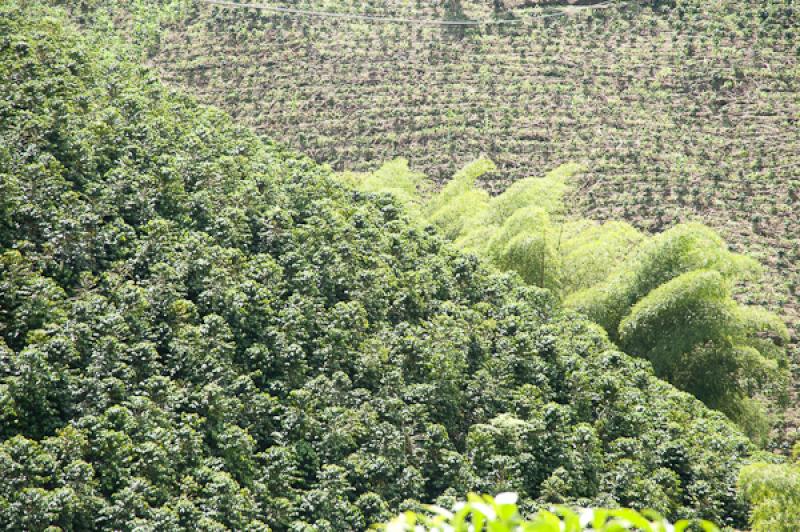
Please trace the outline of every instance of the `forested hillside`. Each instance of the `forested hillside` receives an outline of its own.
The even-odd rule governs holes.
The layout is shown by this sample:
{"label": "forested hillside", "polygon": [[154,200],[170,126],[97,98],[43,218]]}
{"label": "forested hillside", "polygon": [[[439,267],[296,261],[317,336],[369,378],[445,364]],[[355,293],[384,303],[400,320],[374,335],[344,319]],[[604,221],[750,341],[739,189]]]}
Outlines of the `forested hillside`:
{"label": "forested hillside", "polygon": [[497,274],[472,255],[462,255],[433,229],[421,228],[391,196],[352,191],[332,178],[329,169],[252,134],[225,114],[162,86],[156,73],[135,63],[114,40],[97,41],[80,35],[61,11],[14,0],[0,6],[0,482],[0,527],[9,530],[225,530],[358,530],[422,501],[448,505],[468,491],[518,491],[524,510],[555,502],[653,508],[671,517],[707,517],[722,525],[744,526],[748,509],[735,484],[740,467],[753,459],[754,446],[720,414],[654,376],[648,363],[617,351],[597,326],[556,304],[551,292],[525,285],[517,274]]}
{"label": "forested hillside", "polygon": [[[798,8],[793,0],[553,2],[458,0],[368,2],[307,0],[249,3],[262,8],[245,8],[199,0],[138,0],[121,7],[116,1],[65,2],[78,8],[73,11],[87,26],[116,27],[142,46],[161,78],[229,111],[236,119],[339,170],[366,170],[401,155],[413,166],[441,183],[483,152],[496,162],[497,170],[484,176],[484,187],[499,193],[517,179],[542,174],[568,161],[586,164],[568,204],[579,216],[602,220],[627,220],[640,230],[661,231],[679,222],[701,221],[717,229],[736,251],[746,251],[768,266],[768,276],[738,294],[742,302],[764,304],[780,312],[793,329],[792,358],[797,359],[798,296],[800,292],[800,248],[797,241],[800,200],[800,85]],[[473,25],[455,26],[435,24],[452,20],[467,21]],[[281,10],[287,9],[323,12],[316,17]]]}

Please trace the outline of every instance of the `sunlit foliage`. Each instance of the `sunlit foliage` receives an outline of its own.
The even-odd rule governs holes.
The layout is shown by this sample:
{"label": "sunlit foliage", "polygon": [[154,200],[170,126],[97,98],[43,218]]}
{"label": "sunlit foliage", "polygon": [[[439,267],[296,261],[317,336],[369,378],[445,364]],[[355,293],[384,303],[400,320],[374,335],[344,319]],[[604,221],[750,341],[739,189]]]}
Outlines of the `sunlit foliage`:
{"label": "sunlit foliage", "polygon": [[630,509],[583,509],[577,512],[569,508],[559,507],[548,510],[540,510],[528,518],[523,517],[517,504],[517,495],[512,493],[503,493],[496,496],[469,494],[467,501],[456,504],[452,511],[436,506],[430,507],[424,512],[407,511],[389,522],[376,528],[385,532],[582,532],[623,532],[633,530],[639,532],[683,532],[687,530],[702,530],[706,532],[719,532],[718,528],[710,522],[681,520],[673,525],[655,512],[646,511],[640,512]]}
{"label": "sunlit foliage", "polygon": [[795,532],[800,526],[800,465],[796,462],[789,464],[779,464],[757,463],[744,467],[741,473],[739,481],[744,495],[753,505],[751,523],[753,532]]}
{"label": "sunlit foliage", "polygon": [[624,350],[652,361],[657,374],[696,396],[710,406],[721,410],[740,423],[754,439],[762,441],[769,429],[762,408],[748,397],[765,393],[780,401],[784,398],[788,375],[783,347],[790,339],[786,327],[778,318],[762,309],[738,304],[732,297],[733,282],[756,275],[759,267],[753,260],[730,252],[716,233],[698,223],[677,226],[644,242],[637,250],[617,267],[607,280],[567,297],[566,304],[581,311],[605,328]]}
{"label": "sunlit foliage", "polygon": [[758,271],[758,264],[747,257],[730,252],[722,239],[710,228],[695,223],[679,225],[647,240],[625,261],[617,265],[608,279],[584,291],[572,295],[567,301],[568,305],[579,309],[605,328],[613,338],[618,338],[618,326],[634,305],[653,290],[684,273],[704,269],[715,270],[732,280],[753,275]]}
{"label": "sunlit foliage", "polygon": [[[741,305],[733,299],[733,284],[757,277],[761,268],[755,260],[732,252],[714,230],[697,223],[682,224],[649,238],[622,221],[601,223],[567,217],[563,200],[570,179],[583,170],[577,165],[564,165],[544,177],[519,180],[497,197],[490,197],[477,183],[477,178],[494,167],[484,158],[466,167],[438,192],[418,174],[413,174],[403,159],[389,163],[376,173],[348,179],[349,184],[369,192],[386,191],[410,207],[409,213],[423,224],[432,224],[460,248],[487,257],[498,269],[517,272],[526,283],[546,288],[564,300],[565,306],[578,310],[603,327],[611,338],[628,352],[651,361],[657,375],[684,389],[738,422],[753,439],[763,444],[770,427],[764,408],[755,397],[764,395],[783,402],[789,376],[783,347],[789,340],[788,330],[778,317],[760,308]],[[394,186],[377,187],[374,183],[389,174],[405,186],[400,194]]]}

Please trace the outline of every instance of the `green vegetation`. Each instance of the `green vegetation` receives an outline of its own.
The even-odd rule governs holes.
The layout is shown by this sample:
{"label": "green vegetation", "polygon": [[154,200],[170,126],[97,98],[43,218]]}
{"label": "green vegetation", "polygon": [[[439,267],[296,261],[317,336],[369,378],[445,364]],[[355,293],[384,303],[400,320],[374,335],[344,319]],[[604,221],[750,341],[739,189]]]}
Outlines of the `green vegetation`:
{"label": "green vegetation", "polygon": [[563,296],[566,307],[577,309],[603,327],[625,351],[651,361],[656,374],[737,421],[752,438],[764,444],[770,427],[762,407],[754,398],[766,395],[784,402],[788,374],[784,347],[790,336],[781,319],[763,309],[737,303],[732,296],[733,283],[757,276],[761,267],[752,259],[730,252],[724,241],[712,230],[699,224],[683,224],[649,238],[623,222],[596,223],[585,219],[565,220],[563,198],[567,191],[567,180],[582,170],[578,165],[566,165],[541,178],[522,179],[494,198],[476,186],[476,179],[495,166],[483,158],[462,169],[437,193],[422,175],[411,172],[405,160],[394,161],[372,174],[344,173],[340,179],[361,190],[389,192],[402,201],[422,224],[431,224],[462,248],[486,257],[501,269],[515,271],[527,282]]}
{"label": "green vegetation", "polygon": [[634,510],[587,509],[579,513],[563,507],[552,511],[541,510],[529,519],[522,518],[517,503],[516,493],[504,493],[495,497],[469,494],[467,502],[459,504],[451,511],[438,507],[429,507],[429,514],[407,511],[379,529],[389,532],[417,532],[421,531],[480,532],[623,532],[631,530],[642,532],[683,532],[691,527],[709,532],[719,532],[718,528],[708,521],[693,522],[682,520],[672,525],[654,512],[640,513]]}
{"label": "green vegetation", "polygon": [[732,284],[754,272],[757,266],[743,257],[730,253],[722,240],[712,231],[702,226],[693,224],[677,226],[643,243],[606,281],[570,296],[565,304],[582,311],[605,328],[624,350],[651,360],[657,374],[736,420],[753,435],[766,433],[766,421],[758,413],[758,406],[746,398],[756,393],[770,393],[779,399],[784,391],[786,360],[782,348],[789,340],[789,333],[779,318],[759,308],[740,305],[732,299]]}
{"label": "green vegetation", "polygon": [[742,471],[740,481],[745,497],[752,502],[754,507],[751,519],[752,532],[795,532],[800,524],[800,464],[795,463],[786,465],[761,463],[757,463],[745,467]]}
{"label": "green vegetation", "polygon": [[[198,0],[52,0],[74,6],[76,18],[91,27],[114,28],[139,44],[163,79],[231,112],[240,121],[339,170],[365,171],[378,162],[405,156],[412,166],[441,183],[483,152],[497,163],[497,170],[483,176],[487,191],[500,192],[513,182],[575,160],[586,167],[567,204],[582,217],[605,221],[625,220],[642,231],[657,233],[683,222],[700,221],[716,230],[739,252],[746,250],[766,266],[768,276],[743,294],[742,301],[779,310],[793,331],[792,353],[796,359],[800,303],[800,216],[800,137],[797,132],[800,85],[800,11],[795,0],[620,0],[603,9],[574,11],[570,16],[550,16],[550,4],[565,3],[507,0],[498,12],[488,0],[336,0],[272,0],[267,4],[315,10],[439,20],[456,17],[477,21],[516,18],[523,24],[452,29],[432,25],[375,23],[367,21],[293,16],[261,10],[214,6]],[[529,6],[546,4],[547,14]]]}
{"label": "green vegetation", "polygon": [[[617,351],[597,325],[561,308],[552,293],[521,282],[517,275],[493,273],[473,256],[462,254],[433,231],[408,221],[401,204],[389,196],[353,191],[334,180],[329,170],[237,127],[227,115],[161,86],[154,72],[135,63],[115,41],[80,37],[59,11],[13,0],[0,7],[0,527],[11,530],[359,530],[428,501],[448,508],[465,493],[516,491],[526,513],[551,505],[651,508],[672,519],[704,517],[723,525],[744,526],[749,510],[736,488],[740,467],[750,460],[755,448],[725,417],[654,376],[648,363]],[[527,245],[506,229],[498,257]],[[455,195],[481,168],[467,169],[448,190]],[[464,216],[436,209],[442,228]],[[530,243],[531,249],[546,249],[547,239]],[[603,247],[615,256],[620,244]]]}

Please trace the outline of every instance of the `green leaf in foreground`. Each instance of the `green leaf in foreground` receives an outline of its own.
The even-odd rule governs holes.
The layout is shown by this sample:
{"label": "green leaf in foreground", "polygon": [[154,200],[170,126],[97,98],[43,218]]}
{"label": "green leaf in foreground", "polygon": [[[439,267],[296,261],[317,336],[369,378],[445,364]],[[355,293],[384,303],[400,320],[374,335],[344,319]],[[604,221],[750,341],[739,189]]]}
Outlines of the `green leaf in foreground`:
{"label": "green leaf in foreground", "polygon": [[686,530],[702,530],[706,532],[720,532],[714,524],[705,520],[682,520],[673,525],[656,512],[650,511],[641,512],[631,509],[582,509],[578,511],[562,506],[554,507],[549,510],[540,510],[529,517],[524,518],[517,504],[517,496],[513,493],[501,493],[495,497],[470,493],[466,502],[457,503],[452,512],[438,507],[427,507],[425,512],[405,511],[390,522],[372,527],[383,532],[611,532],[682,532]]}

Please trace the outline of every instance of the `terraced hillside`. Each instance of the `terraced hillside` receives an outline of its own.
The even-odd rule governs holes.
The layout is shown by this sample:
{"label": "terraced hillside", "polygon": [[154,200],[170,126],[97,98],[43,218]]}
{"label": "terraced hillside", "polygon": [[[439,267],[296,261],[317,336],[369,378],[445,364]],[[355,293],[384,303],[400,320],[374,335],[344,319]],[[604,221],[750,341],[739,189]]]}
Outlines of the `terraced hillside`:
{"label": "terraced hillside", "polygon": [[[236,118],[337,169],[366,169],[399,155],[440,181],[483,152],[499,166],[486,183],[497,192],[517,178],[540,174],[568,160],[585,163],[590,170],[578,181],[571,205],[582,214],[601,219],[625,219],[646,230],[661,230],[679,221],[697,218],[719,229],[728,240],[768,264],[771,274],[763,286],[743,294],[743,299],[777,308],[797,327],[800,286],[800,252],[796,238],[800,231],[800,65],[799,15],[793,0],[611,2],[598,5],[528,7],[533,3],[508,1],[497,10],[493,1],[323,0],[273,1],[256,8],[188,0],[163,1],[141,0],[131,12],[112,11],[117,24],[148,45],[151,62],[159,68],[163,78],[229,110]],[[346,16],[301,15],[297,10],[333,13]],[[468,20],[471,25],[441,25],[441,21]]]}

